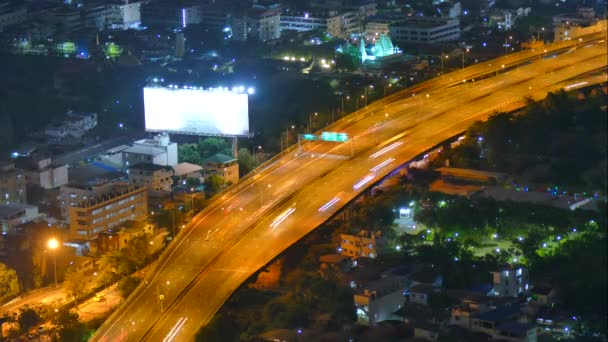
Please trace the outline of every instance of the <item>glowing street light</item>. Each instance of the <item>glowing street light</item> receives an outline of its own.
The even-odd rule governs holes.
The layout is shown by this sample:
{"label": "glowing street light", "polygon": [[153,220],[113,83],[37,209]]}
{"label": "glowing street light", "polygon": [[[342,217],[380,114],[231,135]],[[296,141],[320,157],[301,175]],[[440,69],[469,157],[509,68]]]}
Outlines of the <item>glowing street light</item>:
{"label": "glowing street light", "polygon": [[[47,246],[50,250],[55,251],[59,246],[59,242],[56,238],[52,238],[48,240],[47,245]],[[54,262],[54,283],[56,287],[57,285],[57,271],[56,252],[53,252]]]}

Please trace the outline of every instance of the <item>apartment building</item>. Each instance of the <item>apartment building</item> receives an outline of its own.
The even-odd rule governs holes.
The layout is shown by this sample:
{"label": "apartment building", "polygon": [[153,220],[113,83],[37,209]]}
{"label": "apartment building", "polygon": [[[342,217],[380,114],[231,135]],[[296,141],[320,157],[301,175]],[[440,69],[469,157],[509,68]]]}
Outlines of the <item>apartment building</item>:
{"label": "apartment building", "polygon": [[149,190],[158,191],[171,191],[173,183],[173,169],[169,166],[164,166],[153,164],[143,163],[139,163],[128,168],[127,170],[129,181],[135,185],[147,187]]}
{"label": "apartment building", "polygon": [[101,192],[78,203],[75,206],[69,207],[70,225],[70,236],[75,239],[84,240],[90,240],[97,237],[99,233],[101,233],[117,227],[127,221],[132,221],[144,218],[147,214],[148,208],[148,199],[146,187],[142,187],[127,183],[115,183],[107,191]]}
{"label": "apartment building", "polygon": [[401,43],[433,44],[443,42],[454,41],[459,39],[461,35],[460,23],[458,19],[451,19],[431,17],[411,17],[402,21],[394,23],[390,25],[390,36],[392,40]]}

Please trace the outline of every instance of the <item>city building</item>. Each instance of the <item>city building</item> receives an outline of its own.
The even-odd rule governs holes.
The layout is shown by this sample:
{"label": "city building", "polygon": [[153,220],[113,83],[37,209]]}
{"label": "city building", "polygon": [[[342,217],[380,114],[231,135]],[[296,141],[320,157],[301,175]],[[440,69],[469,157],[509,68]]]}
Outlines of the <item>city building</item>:
{"label": "city building", "polygon": [[404,292],[406,285],[402,278],[387,277],[370,282],[358,289],[354,295],[354,301],[356,309],[357,323],[372,326],[383,321],[396,319],[393,313],[402,308],[404,303]]}
{"label": "city building", "polygon": [[232,19],[231,10],[217,3],[209,4],[201,6],[201,18],[203,27],[208,30],[218,32],[227,32],[227,33],[231,31]]}
{"label": "city building", "polygon": [[201,180],[203,179],[203,170],[202,166],[195,164],[185,162],[177,164],[173,167],[174,171],[173,175],[175,180],[180,184],[184,185],[188,178],[193,178]]}
{"label": "city building", "polygon": [[147,26],[168,28],[177,29],[182,29],[192,24],[202,24],[201,6],[199,2],[187,0],[174,1],[170,0],[161,0],[163,1],[150,2],[144,3],[141,7],[141,15],[142,25]]}
{"label": "city building", "polygon": [[410,287],[409,292],[409,302],[424,305],[429,305],[429,300],[432,295],[439,291],[435,286],[429,285],[418,284]]}
{"label": "city building", "polygon": [[119,250],[126,247],[132,239],[138,236],[146,235],[151,236],[154,230],[154,225],[149,223],[144,219],[134,221],[127,221],[117,229],[112,229],[99,233],[98,236],[97,247],[99,252],[106,252],[112,250]]}
{"label": "city building", "polygon": [[203,168],[205,177],[216,174],[222,177],[227,184],[236,184],[239,179],[239,168],[238,161],[236,158],[222,154],[217,154],[204,160]]}
{"label": "city building", "polygon": [[320,266],[320,270],[321,274],[332,274],[348,272],[353,266],[351,259],[347,256],[342,255],[338,254],[326,254],[319,257]]}
{"label": "city building", "polygon": [[364,35],[366,42],[374,42],[379,39],[381,35],[389,36],[390,30],[389,25],[395,21],[394,19],[373,18],[368,21],[365,26],[365,31]]}
{"label": "city building", "polygon": [[155,135],[152,139],[144,139],[136,141],[129,147],[121,151],[122,155],[122,164],[124,168],[140,163],[147,163],[173,167],[177,164],[178,158],[178,144],[170,141],[170,136],[166,133]]}
{"label": "city building", "polygon": [[22,171],[15,168],[15,164],[12,162],[0,163],[0,203],[6,204],[15,203],[26,203],[26,178]]}
{"label": "city building", "polygon": [[531,8],[527,7],[525,8],[521,7],[515,10],[505,9],[499,9],[497,8],[490,11],[489,18],[487,22],[488,26],[494,26],[501,30],[510,30],[515,23],[518,18],[527,16],[531,12]]}
{"label": "city building", "polygon": [[533,303],[542,306],[551,306],[555,303],[557,292],[554,287],[549,285],[541,284],[539,285],[535,285],[530,292]]}
{"label": "city building", "polygon": [[568,40],[577,39],[582,36],[603,31],[605,31],[608,26],[608,20],[597,20],[588,25],[586,25],[575,23],[568,23],[556,24],[554,27],[554,42],[564,41]]}
{"label": "city building", "polygon": [[135,185],[147,187],[149,190],[158,191],[171,191],[173,183],[173,169],[169,166],[163,166],[155,164],[143,163],[139,163],[128,167],[127,172],[129,181]]}
{"label": "city building", "polygon": [[0,2],[0,32],[3,32],[4,27],[17,24],[26,21],[27,17],[27,10],[25,6],[13,6],[8,2]]}
{"label": "city building", "polygon": [[238,41],[255,40],[263,42],[278,39],[280,38],[281,24],[280,15],[281,17],[281,9],[277,6],[256,6],[248,10],[243,14],[233,18],[232,27],[232,38]]}
{"label": "city building", "polygon": [[41,217],[38,211],[38,207],[19,203],[12,203],[10,204],[0,205],[0,229],[2,234],[15,233],[15,228],[22,224],[33,221]]}
{"label": "city building", "polygon": [[66,221],[70,221],[69,212],[69,208],[77,205],[81,202],[102,193],[109,191],[114,183],[125,181],[127,176],[124,172],[109,171],[90,165],[85,167],[73,167],[68,169],[68,175],[69,183],[60,187],[59,204],[62,216]]}
{"label": "city building", "polygon": [[72,139],[78,139],[97,126],[97,113],[81,113],[70,111],[66,114],[66,118],[61,122],[56,122],[51,124],[45,129],[45,133],[49,138],[57,140]]}
{"label": "city building", "polygon": [[340,234],[340,246],[338,250],[340,254],[353,258],[362,257],[376,258],[378,254],[378,247],[383,244],[380,232],[375,232],[364,230],[361,231],[355,235],[349,234]]}
{"label": "city building", "polygon": [[515,269],[509,266],[500,271],[492,272],[493,278],[493,288],[489,295],[507,297],[517,297],[529,292],[529,279],[528,270],[522,267]]}
{"label": "city building", "polygon": [[68,183],[68,164],[58,165],[52,164],[52,159],[49,157],[38,158],[34,156],[28,157],[20,157],[15,160],[15,167],[23,171],[28,185],[36,185],[48,190],[59,187]]}
{"label": "city building", "polygon": [[451,19],[431,17],[410,17],[406,19],[390,25],[390,36],[395,42],[404,43],[431,44],[458,40],[461,35],[460,23],[458,19]]}
{"label": "city building", "polygon": [[338,13],[334,11],[326,12],[293,11],[288,9],[281,13],[280,22],[281,31],[288,30],[301,32],[315,30],[327,31],[328,25],[328,18],[334,16]]}
{"label": "city building", "polygon": [[41,17],[45,24],[53,28],[55,32],[54,33],[58,35],[68,35],[80,30],[84,27],[83,26],[80,9],[76,8],[58,7],[46,13]]}
{"label": "city building", "polygon": [[520,323],[519,319],[522,315],[520,306],[515,304],[501,306],[482,313],[474,314],[471,320],[471,325],[469,329],[476,332],[481,332],[489,335],[494,339],[499,339],[505,341],[522,341],[531,342],[536,341],[539,330],[534,324],[526,323]]}
{"label": "city building", "polygon": [[97,237],[99,233],[115,228],[127,221],[132,221],[142,219],[147,216],[148,205],[147,188],[124,183],[114,183],[105,191],[96,193],[92,196],[79,202],[74,206],[69,207],[70,227],[70,236],[74,239],[83,240],[87,241]]}
{"label": "city building", "polygon": [[107,22],[108,29],[125,30],[132,28],[138,28],[141,24],[141,1],[119,0],[106,4],[109,8]]}
{"label": "city building", "polygon": [[361,19],[357,12],[354,11],[344,12],[345,13],[338,14],[332,17],[328,18],[327,23],[327,31],[330,35],[341,38],[347,38],[354,34],[362,32],[362,26]]}

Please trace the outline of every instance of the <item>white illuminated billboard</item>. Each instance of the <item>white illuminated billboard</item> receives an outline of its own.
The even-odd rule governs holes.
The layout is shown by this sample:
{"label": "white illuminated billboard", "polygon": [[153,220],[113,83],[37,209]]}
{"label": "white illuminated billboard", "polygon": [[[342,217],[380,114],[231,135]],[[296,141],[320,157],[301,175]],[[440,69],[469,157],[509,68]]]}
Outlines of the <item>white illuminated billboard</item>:
{"label": "white illuminated billboard", "polygon": [[175,132],[189,134],[228,136],[249,136],[248,101],[248,94],[218,89],[211,90],[146,87],[144,91],[145,127],[147,131]]}

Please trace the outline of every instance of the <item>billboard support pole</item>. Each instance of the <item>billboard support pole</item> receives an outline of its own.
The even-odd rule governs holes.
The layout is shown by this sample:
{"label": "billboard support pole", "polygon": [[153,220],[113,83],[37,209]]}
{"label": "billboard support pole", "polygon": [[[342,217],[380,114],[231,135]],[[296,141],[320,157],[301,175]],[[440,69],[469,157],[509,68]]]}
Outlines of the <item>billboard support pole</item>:
{"label": "billboard support pole", "polygon": [[233,157],[236,159],[238,159],[238,139],[237,137],[233,137],[232,140],[232,145]]}

